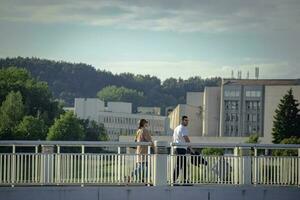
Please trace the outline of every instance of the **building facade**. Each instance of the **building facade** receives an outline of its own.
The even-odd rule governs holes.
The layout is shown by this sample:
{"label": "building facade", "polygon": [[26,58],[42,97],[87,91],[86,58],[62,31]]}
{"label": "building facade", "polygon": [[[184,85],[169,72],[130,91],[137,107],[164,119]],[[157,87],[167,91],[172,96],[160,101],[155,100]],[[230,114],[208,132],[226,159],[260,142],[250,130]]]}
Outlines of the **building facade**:
{"label": "building facade", "polygon": [[86,119],[93,120],[99,123],[103,123],[106,130],[111,141],[112,140],[117,141],[120,135],[135,135],[136,131],[138,127],[139,120],[143,118],[149,122],[149,130],[152,135],[170,135],[169,122],[168,117],[162,116],[151,115],[141,114],[136,114],[131,112],[131,103],[119,102],[107,102],[107,108],[104,102],[96,98],[75,98],[75,112],[76,116],[82,119]]}
{"label": "building facade", "polygon": [[161,108],[159,107],[137,107],[137,113],[143,114],[154,115],[161,115]]}
{"label": "building facade", "polygon": [[221,132],[220,136],[230,136],[237,137],[235,136],[246,137],[255,133],[262,137],[263,129],[263,109],[264,103],[263,99],[264,89],[262,85],[242,85],[238,83],[225,82],[222,86],[221,115]]}
{"label": "building facade", "polygon": [[246,141],[249,136],[253,134],[259,135],[261,143],[272,143],[272,131],[275,112],[282,97],[286,94],[289,89],[293,89],[293,93],[296,100],[300,101],[300,80],[296,79],[261,79],[257,80],[245,79],[223,79],[221,87],[206,87],[203,94],[191,93],[187,93],[187,104],[180,104],[169,114],[170,124],[170,128],[173,129],[179,124],[182,116],[186,115],[190,117],[189,129],[192,136],[197,136],[205,140],[210,137],[215,139],[217,138],[225,141],[229,138],[233,141]]}
{"label": "building facade", "polygon": [[271,129],[275,112],[280,100],[290,87],[295,89],[295,97],[300,96],[297,95],[299,86],[299,80],[294,79],[288,80],[247,80],[249,79],[241,80],[232,79],[234,80],[226,79],[222,81],[221,91],[220,120],[220,131],[218,135],[228,137],[247,137],[253,134],[257,134],[267,142],[271,142]]}
{"label": "building facade", "polygon": [[189,120],[188,131],[189,129],[189,135],[192,136],[201,136],[202,134],[202,122],[201,124],[202,118],[202,107],[198,107],[185,104],[180,104],[169,114],[170,128],[172,130],[173,130],[181,123],[181,119],[184,115],[188,116]]}
{"label": "building facade", "polygon": [[189,126],[188,124],[189,134],[191,136],[202,136],[202,129],[203,123],[202,125],[203,99],[203,92],[188,92],[186,97],[187,101],[187,104],[179,104],[168,116],[170,123],[170,129],[173,130],[181,123],[181,119],[184,115],[188,116],[189,120]]}
{"label": "building facade", "polygon": [[220,112],[220,102],[221,88],[219,87],[206,87],[204,91],[203,100],[202,125],[203,129],[202,134],[204,136],[212,137],[219,136],[219,132]]}

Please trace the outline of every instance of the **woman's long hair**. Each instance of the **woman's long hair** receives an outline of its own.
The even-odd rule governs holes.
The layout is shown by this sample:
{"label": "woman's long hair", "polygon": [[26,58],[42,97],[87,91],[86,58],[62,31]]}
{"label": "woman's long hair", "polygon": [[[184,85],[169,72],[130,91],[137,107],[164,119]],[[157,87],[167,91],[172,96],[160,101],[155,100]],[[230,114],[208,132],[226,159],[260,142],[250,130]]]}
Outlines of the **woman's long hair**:
{"label": "woman's long hair", "polygon": [[148,124],[148,121],[144,119],[142,119],[139,121],[139,125],[138,129],[140,129],[144,127],[147,122]]}

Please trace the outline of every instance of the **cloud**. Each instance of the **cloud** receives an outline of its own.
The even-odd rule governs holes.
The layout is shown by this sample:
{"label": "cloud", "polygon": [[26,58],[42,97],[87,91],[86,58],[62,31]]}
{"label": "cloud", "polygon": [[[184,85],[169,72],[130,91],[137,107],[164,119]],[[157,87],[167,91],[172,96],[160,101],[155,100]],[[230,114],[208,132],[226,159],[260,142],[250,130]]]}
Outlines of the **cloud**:
{"label": "cloud", "polygon": [[183,78],[185,79],[194,76],[200,76],[204,78],[213,77],[218,77],[227,78],[231,77],[231,71],[233,70],[236,77],[238,69],[242,71],[242,77],[245,79],[248,71],[250,78],[254,78],[254,74],[255,67],[260,67],[260,78],[299,78],[300,74],[297,70],[297,67],[286,62],[282,62],[274,63],[265,61],[260,63],[249,62],[249,64],[233,65],[219,65],[219,64],[206,61],[196,60],[183,60],[178,62],[166,61],[123,61],[113,62],[99,63],[95,65],[102,66],[99,68],[108,70],[114,73],[120,73],[127,72],[137,74],[141,74],[145,75],[148,74],[156,76],[163,80],[170,77],[179,78]]}
{"label": "cloud", "polygon": [[259,32],[277,30],[290,31],[295,30],[300,31],[300,24],[298,20],[300,17],[300,1],[294,0],[254,0],[248,1],[230,0],[226,1],[208,0],[188,0],[184,1],[174,0],[153,0],[149,1],[131,0],[126,1],[116,0],[107,1],[89,0],[82,1],[76,0],[46,0],[42,1],[34,0],[23,0],[9,1],[1,0],[0,13],[0,20],[13,21],[19,21],[43,23],[76,23],[94,26],[112,26],[116,28],[136,29],[160,31],[199,32],[223,32],[242,31]]}

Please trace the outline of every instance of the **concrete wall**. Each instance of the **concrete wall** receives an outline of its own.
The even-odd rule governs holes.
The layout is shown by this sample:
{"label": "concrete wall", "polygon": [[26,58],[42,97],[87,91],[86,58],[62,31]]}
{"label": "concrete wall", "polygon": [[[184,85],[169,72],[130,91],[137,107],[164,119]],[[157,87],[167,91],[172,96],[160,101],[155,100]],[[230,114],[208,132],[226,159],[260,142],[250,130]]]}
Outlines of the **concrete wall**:
{"label": "concrete wall", "polygon": [[122,102],[107,102],[107,111],[111,112],[122,113],[132,113],[132,103]]}
{"label": "concrete wall", "polygon": [[263,140],[267,143],[272,143],[272,134],[273,123],[275,112],[277,108],[280,101],[285,94],[287,94],[287,92],[291,87],[293,90],[294,98],[298,100],[299,103],[300,101],[300,86],[265,86],[265,99],[264,120],[264,136]]}
{"label": "concrete wall", "polygon": [[103,186],[77,187],[79,186],[51,187],[4,187],[0,188],[0,200],[48,200],[81,200],[85,199],[92,200],[115,200],[119,199],[130,200],[181,200],[185,199],[200,200],[259,200],[298,200],[300,195],[300,190],[296,187],[264,187],[242,186],[241,187],[235,186],[206,186],[204,185],[199,187],[186,186],[170,187],[167,186],[163,187],[121,187]]}
{"label": "concrete wall", "polygon": [[164,116],[149,115],[139,114],[127,113],[105,112],[99,112],[98,119],[97,121],[104,124],[105,128],[107,129],[108,133],[113,132],[121,134],[128,134],[135,135],[136,131],[138,127],[138,123],[140,119],[146,119],[149,123],[149,131],[154,135],[166,135],[170,133],[170,131],[168,127],[169,123],[169,119],[168,118]]}
{"label": "concrete wall", "polygon": [[[247,139],[248,141],[248,137],[211,137],[213,136],[207,137],[192,136],[190,137],[191,143],[202,143],[211,144],[216,143],[225,144],[240,143],[244,143]],[[153,136],[152,139],[154,140],[172,142],[172,136]],[[120,142],[132,142],[134,141],[134,137],[132,136],[120,136],[119,139]]]}
{"label": "concrete wall", "polygon": [[198,107],[203,105],[203,92],[187,92],[186,99],[186,104],[189,105]]}
{"label": "concrete wall", "polygon": [[139,113],[146,114],[157,115],[161,115],[161,108],[159,107],[137,107],[137,112]]}
{"label": "concrete wall", "polygon": [[185,115],[188,116],[189,120],[188,131],[189,129],[189,135],[192,136],[201,136],[202,134],[202,108],[200,107],[190,106],[192,105],[179,104],[173,111],[169,116],[170,122],[170,127],[173,131],[181,122],[181,117]]}
{"label": "concrete wall", "polygon": [[203,103],[203,136],[218,136],[219,134],[220,114],[221,88],[219,87],[206,87],[204,92]]}
{"label": "concrete wall", "polygon": [[105,110],[105,107],[104,102],[96,98],[75,98],[75,113],[79,118],[84,119],[89,119],[97,121],[98,117],[98,113]]}

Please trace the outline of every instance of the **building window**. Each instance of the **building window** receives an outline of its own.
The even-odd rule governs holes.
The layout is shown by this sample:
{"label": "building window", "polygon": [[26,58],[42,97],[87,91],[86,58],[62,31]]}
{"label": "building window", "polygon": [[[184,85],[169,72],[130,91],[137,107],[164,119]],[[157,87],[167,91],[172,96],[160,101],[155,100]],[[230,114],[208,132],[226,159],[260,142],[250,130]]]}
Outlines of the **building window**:
{"label": "building window", "polygon": [[246,101],[246,109],[249,110],[260,110],[261,107],[259,106],[261,106],[261,102],[259,101]]}
{"label": "building window", "polygon": [[261,97],[261,91],[253,90],[250,90],[246,91],[246,97]]}
{"label": "building window", "polygon": [[239,97],[240,96],[240,92],[235,90],[225,90],[224,92],[224,96],[227,97]]}
{"label": "building window", "polygon": [[230,117],[228,113],[226,113],[225,117],[225,121],[229,121],[230,119]]}

